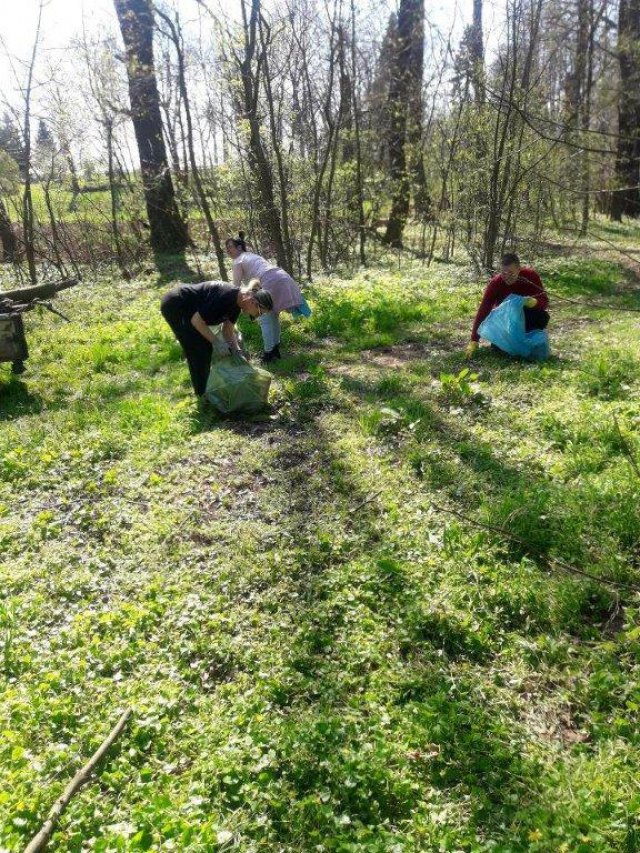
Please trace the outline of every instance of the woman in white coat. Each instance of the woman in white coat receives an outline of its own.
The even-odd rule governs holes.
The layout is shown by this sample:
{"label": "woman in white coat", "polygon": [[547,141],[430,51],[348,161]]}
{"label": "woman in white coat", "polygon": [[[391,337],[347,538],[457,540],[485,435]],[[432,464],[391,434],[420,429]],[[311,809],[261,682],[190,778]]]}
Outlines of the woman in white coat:
{"label": "woman in white coat", "polygon": [[279,315],[282,311],[288,311],[295,317],[309,317],[311,311],[298,285],[286,271],[268,261],[263,257],[247,250],[244,233],[240,230],[238,238],[228,238],[225,244],[226,252],[233,260],[233,281],[236,286],[249,283],[254,280],[258,280],[261,288],[270,293],[273,301],[273,309],[257,318],[261,328],[264,349],[262,361],[266,363],[281,358],[279,346],[281,331]]}

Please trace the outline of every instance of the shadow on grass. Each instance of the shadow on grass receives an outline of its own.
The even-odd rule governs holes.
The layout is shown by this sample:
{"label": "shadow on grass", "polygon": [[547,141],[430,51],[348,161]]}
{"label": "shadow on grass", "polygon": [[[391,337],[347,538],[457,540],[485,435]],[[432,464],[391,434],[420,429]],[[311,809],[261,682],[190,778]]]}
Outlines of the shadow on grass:
{"label": "shadow on grass", "polygon": [[[332,843],[379,844],[390,826],[397,826],[422,807],[424,783],[439,787],[451,800],[464,804],[474,794],[474,820],[496,827],[509,820],[524,796],[534,797],[529,780],[533,774],[517,737],[512,739],[488,708],[479,707],[472,684],[459,682],[452,693],[452,665],[492,666],[493,651],[470,625],[451,615],[425,611],[415,605],[421,594],[387,539],[389,520],[381,517],[370,492],[369,478],[361,479],[351,460],[317,414],[312,413],[289,432],[271,424],[255,437],[267,439],[263,467],[279,484],[284,502],[280,513],[279,534],[296,546],[297,560],[284,566],[286,598],[256,573],[255,590],[243,588],[242,596],[264,595],[279,620],[289,614],[291,627],[281,641],[286,644],[286,664],[262,682],[266,704],[287,724],[271,733],[268,746],[278,757],[274,778],[283,780],[282,796],[272,797],[264,807],[277,843],[308,850],[330,837]],[[241,783],[250,769],[237,766],[225,776],[234,780],[230,789],[223,779],[213,778],[210,796],[217,807],[235,809],[242,804]],[[393,665],[405,674],[401,684],[389,683],[384,675],[390,656],[387,637],[397,634],[406,638]],[[426,742],[438,745],[438,759],[427,765],[414,760],[401,745],[408,743],[417,749]],[[406,683],[418,684],[427,660],[433,664],[419,703],[406,693]],[[385,685],[377,705],[371,703],[381,677]],[[390,731],[383,719],[388,708],[394,718]],[[239,425],[219,422],[215,426],[236,431]],[[339,817],[346,814],[350,820],[340,824]]]}
{"label": "shadow on grass", "polygon": [[11,421],[27,415],[38,414],[43,411],[45,405],[41,396],[31,391],[24,381],[14,376],[10,375],[7,382],[0,379],[0,421]]}
{"label": "shadow on grass", "polygon": [[157,285],[175,284],[179,282],[190,283],[196,283],[202,280],[202,275],[191,267],[187,259],[185,254],[169,254],[154,252],[154,258],[155,264],[158,271]]}

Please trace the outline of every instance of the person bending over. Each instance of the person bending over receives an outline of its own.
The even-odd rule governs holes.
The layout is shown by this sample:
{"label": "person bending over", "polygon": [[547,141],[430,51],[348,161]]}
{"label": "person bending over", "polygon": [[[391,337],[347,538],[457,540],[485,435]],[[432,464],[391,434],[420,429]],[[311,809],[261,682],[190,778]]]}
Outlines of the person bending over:
{"label": "person bending over", "polygon": [[544,329],[548,325],[549,315],[547,311],[549,300],[541,279],[537,272],[532,267],[521,267],[518,255],[514,253],[505,253],[501,261],[501,272],[492,278],[487,286],[476,314],[471,333],[471,340],[466,349],[467,356],[471,357],[477,352],[479,339],[478,328],[489,313],[509,296],[514,294],[526,297],[524,304],[525,328],[527,332],[537,329]]}
{"label": "person bending over", "polygon": [[261,361],[267,363],[281,357],[279,346],[281,333],[279,314],[286,310],[296,317],[309,316],[311,311],[296,281],[284,270],[268,261],[263,257],[247,250],[244,234],[241,230],[238,237],[226,239],[225,247],[228,255],[233,261],[233,280],[236,285],[257,279],[263,289],[271,294],[273,301],[273,312],[262,314],[258,319],[261,328],[264,350]]}
{"label": "person bending over", "polygon": [[181,345],[187,360],[194,392],[198,398],[205,393],[211,363],[214,335],[209,327],[222,324],[222,332],[232,355],[242,356],[235,325],[241,311],[254,318],[273,310],[272,296],[257,284],[248,288],[242,288],[216,281],[209,281],[198,284],[182,284],[169,291],[161,300],[161,312]]}

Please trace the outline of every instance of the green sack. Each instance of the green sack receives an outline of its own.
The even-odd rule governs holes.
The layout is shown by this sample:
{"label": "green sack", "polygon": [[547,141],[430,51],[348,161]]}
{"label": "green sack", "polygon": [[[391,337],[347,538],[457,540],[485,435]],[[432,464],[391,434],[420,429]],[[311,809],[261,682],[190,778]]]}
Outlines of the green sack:
{"label": "green sack", "polygon": [[226,357],[213,362],[211,368],[206,389],[206,398],[222,413],[240,412],[249,413],[258,411],[266,405],[272,376],[269,372],[255,367],[243,360],[236,357]]}

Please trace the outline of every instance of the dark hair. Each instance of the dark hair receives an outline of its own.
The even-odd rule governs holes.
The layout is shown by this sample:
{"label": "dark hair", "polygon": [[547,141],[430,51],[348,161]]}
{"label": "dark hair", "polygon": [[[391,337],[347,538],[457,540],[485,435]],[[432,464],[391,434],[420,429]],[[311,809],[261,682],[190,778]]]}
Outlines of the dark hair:
{"label": "dark hair", "polygon": [[225,245],[227,245],[231,242],[235,247],[240,248],[244,252],[248,251],[247,250],[245,239],[245,234],[243,231],[239,231],[238,238],[229,237],[225,242]]}
{"label": "dark hair", "polygon": [[514,264],[520,266],[520,261],[519,256],[515,253],[504,253],[501,259],[502,266],[508,266]]}
{"label": "dark hair", "polygon": [[273,299],[271,293],[263,289],[261,289],[253,293],[254,298],[260,307],[261,308],[266,311],[273,311]]}

